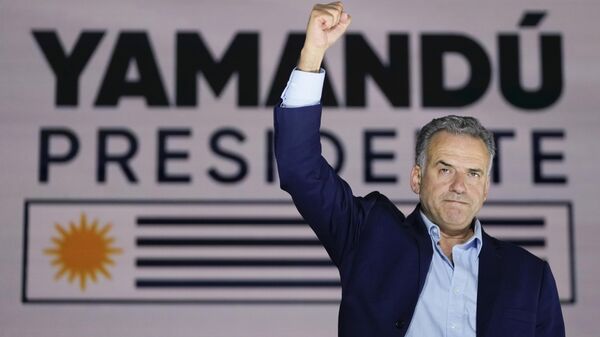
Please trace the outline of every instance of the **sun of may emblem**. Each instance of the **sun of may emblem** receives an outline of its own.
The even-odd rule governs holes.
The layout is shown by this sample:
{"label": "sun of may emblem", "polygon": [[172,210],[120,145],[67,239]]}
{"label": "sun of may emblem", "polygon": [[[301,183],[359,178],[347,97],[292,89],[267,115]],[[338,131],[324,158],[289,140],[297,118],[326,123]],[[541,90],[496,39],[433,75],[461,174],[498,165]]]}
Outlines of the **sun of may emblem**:
{"label": "sun of may emblem", "polygon": [[98,227],[98,221],[96,218],[89,224],[85,213],[81,213],[79,224],[70,221],[68,229],[57,223],[55,226],[58,236],[52,237],[54,247],[45,249],[44,253],[55,258],[51,262],[58,270],[54,277],[56,281],[66,276],[69,282],[72,283],[78,278],[80,290],[85,291],[88,280],[97,282],[98,274],[104,275],[107,279],[111,279],[111,275],[107,269],[108,265],[114,265],[114,262],[110,256],[123,253],[121,249],[113,246],[115,239],[108,235],[113,225],[107,224],[102,227]]}

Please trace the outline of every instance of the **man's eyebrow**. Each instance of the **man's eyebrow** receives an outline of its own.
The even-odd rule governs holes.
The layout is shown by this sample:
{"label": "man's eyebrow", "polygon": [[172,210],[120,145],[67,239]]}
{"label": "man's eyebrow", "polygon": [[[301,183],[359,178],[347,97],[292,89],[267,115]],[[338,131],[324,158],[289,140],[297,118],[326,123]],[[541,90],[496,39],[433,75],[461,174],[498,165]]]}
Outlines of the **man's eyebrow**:
{"label": "man's eyebrow", "polygon": [[[446,162],[442,160],[438,160],[436,163],[436,165],[441,165],[449,167],[453,167],[453,165]],[[468,170],[469,172],[482,173],[484,172],[484,170],[479,168],[469,168]]]}
{"label": "man's eyebrow", "polygon": [[471,168],[467,170],[470,172],[481,173],[485,172],[481,169],[477,168]]}
{"label": "man's eyebrow", "polygon": [[436,165],[439,164],[450,167],[452,167],[454,166],[450,164],[445,162],[446,161],[440,160],[439,159],[436,163]]}

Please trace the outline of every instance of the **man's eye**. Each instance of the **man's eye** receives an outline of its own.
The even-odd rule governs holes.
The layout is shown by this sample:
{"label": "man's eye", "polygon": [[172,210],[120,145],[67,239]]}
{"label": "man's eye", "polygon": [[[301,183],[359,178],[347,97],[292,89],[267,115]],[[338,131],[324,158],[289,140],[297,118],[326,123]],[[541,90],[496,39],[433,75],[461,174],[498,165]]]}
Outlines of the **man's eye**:
{"label": "man's eye", "polygon": [[475,177],[478,178],[482,175],[478,172],[471,172],[469,173],[471,177]]}
{"label": "man's eye", "polygon": [[440,171],[440,173],[445,174],[447,174],[451,171],[447,168],[441,168]]}

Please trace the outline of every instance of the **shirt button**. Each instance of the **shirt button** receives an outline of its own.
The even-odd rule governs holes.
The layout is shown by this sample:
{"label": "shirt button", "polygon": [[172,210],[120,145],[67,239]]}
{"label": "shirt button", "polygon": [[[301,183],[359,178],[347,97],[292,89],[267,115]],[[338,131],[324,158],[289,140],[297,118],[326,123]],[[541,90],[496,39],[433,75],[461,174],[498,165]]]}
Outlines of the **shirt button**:
{"label": "shirt button", "polygon": [[402,320],[399,320],[395,322],[395,327],[398,329],[403,329],[406,323]]}
{"label": "shirt button", "polygon": [[455,328],[456,330],[456,326],[453,322],[450,326],[450,328],[454,330]]}
{"label": "shirt button", "polygon": [[454,288],[454,294],[458,295],[459,293],[460,295],[460,291],[459,288]]}

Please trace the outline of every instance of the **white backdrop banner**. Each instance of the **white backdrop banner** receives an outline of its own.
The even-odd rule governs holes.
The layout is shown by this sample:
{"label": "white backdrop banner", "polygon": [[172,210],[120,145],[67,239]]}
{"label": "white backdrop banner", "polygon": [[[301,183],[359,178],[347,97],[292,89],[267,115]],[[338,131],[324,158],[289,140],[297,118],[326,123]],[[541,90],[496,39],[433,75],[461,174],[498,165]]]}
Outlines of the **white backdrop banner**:
{"label": "white backdrop banner", "polygon": [[[312,3],[293,1],[104,1],[100,2],[7,0],[0,3],[0,183],[0,276],[0,337],[8,336],[308,336],[336,336],[339,276],[326,253],[292,205],[289,196],[279,189],[273,153],[272,107],[276,104],[303,45],[303,32]],[[408,185],[417,129],[429,120],[449,113],[475,116],[495,134],[498,150],[494,165],[490,198],[479,215],[488,233],[519,245],[551,263],[557,283],[569,336],[596,336],[597,307],[600,303],[598,200],[600,105],[600,43],[599,4],[594,1],[509,1],[483,3],[479,1],[349,1],[345,8],[354,18],[348,33],[327,53],[322,139],[325,156],[360,196],[377,189],[408,213],[417,202]]]}

